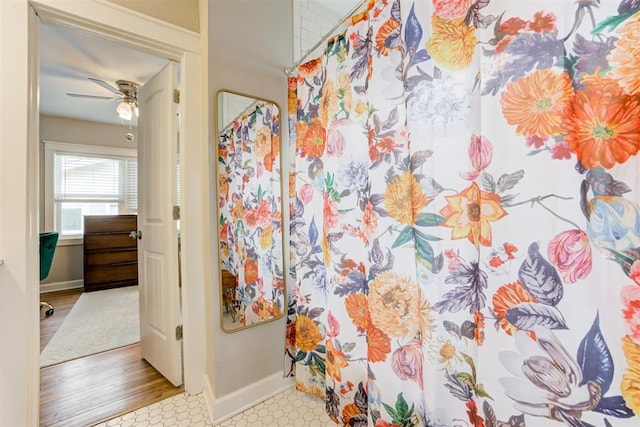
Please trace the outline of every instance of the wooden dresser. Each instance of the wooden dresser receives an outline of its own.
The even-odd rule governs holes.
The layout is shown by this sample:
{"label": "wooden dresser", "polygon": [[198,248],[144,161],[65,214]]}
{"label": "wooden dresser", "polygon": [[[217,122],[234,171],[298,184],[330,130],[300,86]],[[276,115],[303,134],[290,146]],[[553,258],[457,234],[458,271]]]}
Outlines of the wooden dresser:
{"label": "wooden dresser", "polygon": [[129,236],[131,232],[137,230],[137,215],[117,215],[113,216],[84,216],[84,292],[134,285],[138,285],[137,241]]}

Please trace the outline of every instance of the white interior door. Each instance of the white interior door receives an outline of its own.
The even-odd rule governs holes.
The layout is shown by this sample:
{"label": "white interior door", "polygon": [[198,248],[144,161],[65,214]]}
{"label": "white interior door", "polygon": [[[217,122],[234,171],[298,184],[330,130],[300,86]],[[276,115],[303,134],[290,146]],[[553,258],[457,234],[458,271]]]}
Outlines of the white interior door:
{"label": "white interior door", "polygon": [[177,106],[173,101],[173,93],[177,85],[176,64],[171,62],[139,90],[138,153],[139,194],[138,215],[139,238],[138,245],[140,308],[140,331],[142,356],[175,386],[182,384],[181,342],[176,338],[176,329],[181,323],[178,265],[178,239],[176,223],[173,217],[173,210],[176,200],[177,114]]}

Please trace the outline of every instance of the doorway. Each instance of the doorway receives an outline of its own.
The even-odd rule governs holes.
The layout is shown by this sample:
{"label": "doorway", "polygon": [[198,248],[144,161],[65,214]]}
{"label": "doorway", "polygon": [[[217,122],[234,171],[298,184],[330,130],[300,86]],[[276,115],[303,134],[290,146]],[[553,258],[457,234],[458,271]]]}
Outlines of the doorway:
{"label": "doorway", "polygon": [[[90,31],[161,56],[180,61],[182,74],[191,77],[182,81],[181,89],[186,102],[181,107],[180,126],[183,137],[180,143],[181,160],[183,164],[191,163],[189,173],[183,173],[181,179],[182,187],[193,181],[192,193],[203,190],[200,177],[206,172],[206,154],[202,152],[206,144],[202,144],[204,132],[201,125],[200,74],[201,69],[198,37],[192,33],[165,26],[158,22],[138,15],[130,15],[120,8],[113,8],[105,2],[93,4],[88,8],[81,7],[74,3],[66,3],[42,6],[38,4],[35,8],[42,21],[64,24]],[[181,295],[183,301],[185,370],[184,375],[185,390],[190,393],[202,392],[204,377],[204,352],[199,342],[204,342],[204,306],[203,302],[205,269],[204,258],[183,256],[182,282],[187,285],[182,288]],[[204,199],[183,195],[182,212],[189,212],[193,223],[192,227],[185,227],[186,220],[183,215],[182,248],[194,253],[201,252],[204,234],[202,216],[206,214]],[[35,153],[39,138],[37,128],[30,130],[30,150]],[[37,31],[31,23],[30,40],[37,40]],[[32,325],[29,334],[38,333],[37,323]],[[197,143],[194,145],[183,144],[186,139]],[[30,413],[38,413],[32,405]],[[37,212],[33,212],[33,218],[37,218]]]}
{"label": "doorway", "polygon": [[[45,144],[43,191],[45,229],[60,231],[62,243],[57,251],[58,264],[73,272],[84,269],[85,291],[69,311],[60,306],[54,316],[41,319],[44,327],[64,316],[64,322],[42,355],[48,366],[41,368],[41,425],[82,425],[95,423],[179,392],[142,358],[154,365],[176,385],[182,384],[180,366],[177,374],[156,364],[157,345],[147,343],[154,334],[146,334],[146,342],[123,346],[136,340],[142,325],[138,319],[137,288],[149,293],[143,286],[131,287],[130,273],[136,270],[129,256],[122,262],[117,262],[123,242],[111,224],[129,223],[138,206],[160,195],[138,201],[138,188],[150,189],[144,180],[150,176],[137,166],[137,157],[138,145],[149,145],[138,137],[137,122],[148,123],[155,113],[141,97],[148,119],[137,118],[138,91],[120,90],[123,81],[129,81],[142,91],[170,62],[78,30],[44,23],[41,27],[40,70],[41,114],[49,114],[48,120],[41,121],[40,132]],[[136,107],[124,120],[116,113],[122,105]],[[147,155],[147,160],[156,161],[175,162],[175,154],[167,157]],[[86,245],[84,256],[75,254],[74,242]],[[92,233],[82,238],[82,224],[88,227],[91,218]],[[170,91],[176,86],[175,77],[162,82]],[[101,252],[87,256],[88,242]],[[63,282],[74,282],[75,277],[64,277],[66,271],[60,271]],[[147,267],[139,275],[143,282],[151,270]],[[163,133],[152,126],[145,134]],[[109,264],[90,262],[109,257]],[[144,245],[154,234],[145,232]],[[176,124],[169,129],[177,129],[177,116],[171,115]],[[57,301],[59,295],[51,294],[47,298]],[[155,166],[146,161],[146,168],[154,170]],[[154,304],[163,303],[152,297],[148,299]],[[164,309],[161,316],[169,316],[169,309]],[[174,143],[167,149],[177,151]],[[65,332],[73,338],[65,340]]]}

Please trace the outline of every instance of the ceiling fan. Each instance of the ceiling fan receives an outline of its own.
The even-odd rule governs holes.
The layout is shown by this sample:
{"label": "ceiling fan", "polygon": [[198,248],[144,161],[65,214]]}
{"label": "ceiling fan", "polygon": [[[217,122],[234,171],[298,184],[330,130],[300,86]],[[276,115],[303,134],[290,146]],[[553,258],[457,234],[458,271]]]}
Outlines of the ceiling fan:
{"label": "ceiling fan", "polygon": [[125,80],[117,80],[116,82],[117,88],[102,80],[89,77],[88,79],[101,86],[114,94],[116,96],[106,96],[82,94],[71,93],[67,93],[67,95],[72,97],[93,99],[112,100],[119,100],[121,101],[116,108],[116,111],[121,119],[131,121],[135,113],[136,118],[138,114],[138,90],[140,86],[136,83]]}

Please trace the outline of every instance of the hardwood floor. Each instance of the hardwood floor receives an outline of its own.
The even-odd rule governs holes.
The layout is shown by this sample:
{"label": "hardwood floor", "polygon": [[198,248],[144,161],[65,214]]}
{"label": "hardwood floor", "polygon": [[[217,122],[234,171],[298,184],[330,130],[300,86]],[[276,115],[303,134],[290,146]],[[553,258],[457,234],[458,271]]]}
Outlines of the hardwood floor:
{"label": "hardwood floor", "polygon": [[[178,394],[183,391],[181,387],[175,387],[140,357],[140,343],[58,364],[40,369],[40,426],[65,427],[81,427],[90,426]],[[41,350],[46,345],[82,293],[82,289],[42,294],[41,299],[50,303],[56,308],[53,316],[45,317],[43,309],[41,316]]]}

